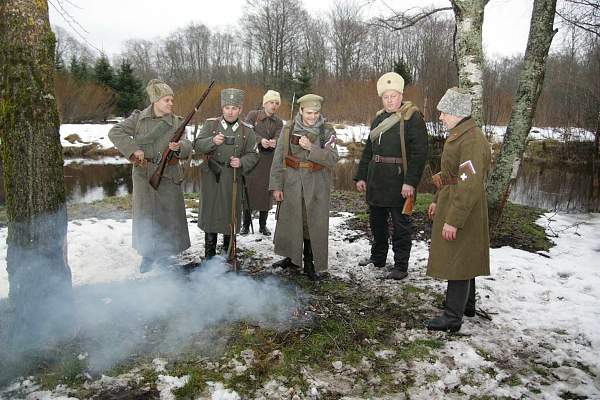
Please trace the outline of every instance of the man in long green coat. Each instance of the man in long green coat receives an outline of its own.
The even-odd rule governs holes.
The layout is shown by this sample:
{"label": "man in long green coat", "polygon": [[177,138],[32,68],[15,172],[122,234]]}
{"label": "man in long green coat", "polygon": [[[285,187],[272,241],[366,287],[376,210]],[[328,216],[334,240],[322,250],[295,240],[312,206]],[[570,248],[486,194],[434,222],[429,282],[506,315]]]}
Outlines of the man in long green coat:
{"label": "man in long green coat", "polygon": [[[192,147],[188,140],[182,139],[178,142],[170,142],[174,133],[181,123],[182,118],[173,114],[173,91],[167,84],[154,78],[145,87],[152,105],[141,111],[136,110],[124,121],[115,125],[109,132],[108,136],[120,152],[134,164],[132,172],[133,188],[133,225],[132,234],[133,246],[143,258],[140,267],[140,272],[147,272],[156,264],[165,264],[165,257],[174,255],[188,248],[190,244],[182,187],[183,173],[178,159],[188,157]],[[168,147],[175,155],[166,167],[158,190],[153,189],[148,182],[157,167],[163,153]]]}
{"label": "man in long green coat", "polygon": [[439,118],[449,132],[443,151],[441,161],[441,171],[432,177],[438,190],[427,213],[433,220],[433,225],[427,275],[437,278],[448,280],[444,313],[428,322],[427,329],[434,330],[458,331],[461,327],[463,315],[475,316],[475,276],[489,275],[489,241],[486,188],[485,181],[490,166],[491,154],[489,143],[471,116],[471,96],[464,90],[457,88],[450,88],[439,102],[437,108],[441,113]]}
{"label": "man in long green coat", "polygon": [[273,199],[279,203],[279,213],[274,238],[274,252],[286,258],[272,265],[276,267],[287,268],[301,265],[304,255],[304,271],[311,280],[317,280],[328,267],[328,238],[330,194],[332,183],[332,171],[339,159],[335,143],[335,132],[332,126],[326,123],[321,113],[322,97],[314,94],[308,94],[298,99],[300,110],[291,124],[285,128],[283,136],[278,140],[271,169],[269,188],[273,193]]}
{"label": "man in long green coat", "polygon": [[242,109],[244,94],[242,90],[230,88],[222,90],[221,95],[222,115],[217,118],[210,118],[205,121],[199,136],[194,143],[194,150],[204,156],[201,168],[201,194],[200,199],[198,225],[205,233],[205,258],[211,258],[216,254],[217,234],[223,234],[223,249],[228,249],[232,232],[232,213],[234,182],[234,173],[237,175],[235,213],[236,222],[235,231],[239,232],[242,207],[243,186],[241,174],[246,175],[252,170],[258,161],[258,157],[255,135],[251,126],[239,118]]}

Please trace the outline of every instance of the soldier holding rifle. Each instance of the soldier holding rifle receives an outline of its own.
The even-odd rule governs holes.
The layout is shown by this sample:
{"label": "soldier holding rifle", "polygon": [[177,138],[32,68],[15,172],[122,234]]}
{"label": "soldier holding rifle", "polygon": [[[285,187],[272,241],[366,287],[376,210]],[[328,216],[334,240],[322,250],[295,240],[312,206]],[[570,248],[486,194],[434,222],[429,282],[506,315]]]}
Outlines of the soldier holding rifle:
{"label": "soldier holding rifle", "polygon": [[[211,258],[216,254],[217,234],[223,234],[223,249],[229,249],[231,236],[240,229],[243,189],[241,176],[247,175],[254,167],[259,159],[255,137],[252,126],[239,119],[242,110],[244,91],[233,88],[221,90],[221,100],[222,114],[219,118],[208,118],[203,126],[199,136],[194,143],[194,148],[196,152],[203,155],[203,162],[201,168],[201,190],[198,225],[205,233],[205,258]],[[233,199],[235,193],[235,204]],[[234,254],[235,250],[229,253]]]}
{"label": "soldier holding rifle", "polygon": [[322,97],[314,94],[308,94],[298,99],[300,110],[292,121],[284,130],[282,137],[278,140],[271,168],[269,188],[273,193],[274,200],[278,202],[278,217],[274,240],[274,252],[286,258],[272,265],[281,268],[298,267],[303,261],[304,272],[312,280],[316,280],[328,269],[328,237],[330,194],[332,182],[332,170],[339,159],[335,143],[335,132],[332,126],[326,123],[321,113]]}
{"label": "soldier holding rifle", "polygon": [[[157,264],[164,265],[169,256],[176,255],[190,246],[185,207],[181,183],[184,177],[178,159],[188,157],[192,148],[191,143],[185,139],[175,142],[170,141],[183,119],[172,112],[174,98],[172,89],[165,83],[157,79],[152,79],[145,88],[151,103],[143,112],[136,110],[124,121],[115,125],[109,132],[109,137],[119,151],[134,164],[132,173],[133,187],[133,225],[132,234],[133,246],[143,258],[139,268],[142,273],[149,271]],[[163,173],[160,185],[156,191],[149,183],[149,179],[156,170],[161,159],[161,155],[168,147],[173,153],[173,157],[167,164]]]}

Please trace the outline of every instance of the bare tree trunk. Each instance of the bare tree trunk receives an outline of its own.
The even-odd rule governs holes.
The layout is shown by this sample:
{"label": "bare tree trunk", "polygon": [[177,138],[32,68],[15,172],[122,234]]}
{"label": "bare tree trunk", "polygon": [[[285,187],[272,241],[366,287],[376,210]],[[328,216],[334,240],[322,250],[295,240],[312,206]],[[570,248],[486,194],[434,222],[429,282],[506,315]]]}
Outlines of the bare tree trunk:
{"label": "bare tree trunk", "polygon": [[14,315],[11,326],[12,337],[19,340],[20,348],[27,344],[44,342],[65,332],[71,314],[71,273],[66,258],[67,217],[65,203],[62,151],[59,138],[59,120],[54,93],[54,55],[55,37],[50,29],[47,1],[17,0],[5,0],[0,5],[0,115],[1,142],[8,222],[7,253],[7,266],[9,281],[9,299]]}
{"label": "bare tree trunk", "polygon": [[545,65],[551,43],[556,31],[553,26],[557,0],[534,0],[529,36],[525,55],[523,68],[521,72],[516,96],[511,115],[502,146],[493,170],[488,179],[488,201],[492,231],[499,221],[510,190],[510,178],[515,160],[520,159],[525,149],[528,135],[530,130],[538,99],[542,91],[545,71]]}
{"label": "bare tree trunk", "polygon": [[454,11],[456,22],[455,49],[458,67],[459,77],[459,86],[470,91],[473,96],[473,103],[472,116],[481,127],[483,121],[482,116],[483,72],[484,59],[482,45],[482,28],[484,16],[484,9],[489,0],[451,0]]}

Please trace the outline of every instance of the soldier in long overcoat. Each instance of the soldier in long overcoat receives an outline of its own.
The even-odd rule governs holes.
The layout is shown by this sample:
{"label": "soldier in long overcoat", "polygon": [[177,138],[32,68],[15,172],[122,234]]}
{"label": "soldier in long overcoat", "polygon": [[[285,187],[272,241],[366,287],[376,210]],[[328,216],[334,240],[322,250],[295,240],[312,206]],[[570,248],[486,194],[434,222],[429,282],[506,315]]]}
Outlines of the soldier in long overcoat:
{"label": "soldier in long overcoat", "polygon": [[[377,91],[382,100],[384,109],[380,111],[372,123],[371,130],[362,154],[355,180],[357,189],[361,192],[366,191],[366,198],[369,208],[369,220],[373,238],[370,256],[358,262],[360,266],[372,263],[376,267],[381,268],[385,266],[389,245],[389,236],[388,219],[391,215],[392,227],[392,247],[394,254],[394,267],[387,277],[391,279],[401,280],[407,277],[408,266],[412,244],[412,224],[410,216],[402,212],[407,199],[416,197],[416,189],[419,183],[427,160],[428,146],[428,138],[425,123],[422,115],[412,102],[403,102],[404,79],[398,74],[391,72],[383,75],[377,82]],[[406,160],[403,159],[402,141],[403,134]]]}
{"label": "soldier in long overcoat", "polygon": [[203,162],[201,166],[201,193],[199,207],[198,225],[205,233],[205,257],[210,258],[216,254],[217,234],[223,234],[223,248],[228,249],[232,232],[231,228],[234,181],[234,171],[237,179],[236,192],[235,215],[236,221],[235,232],[239,231],[241,224],[242,199],[243,195],[242,175],[247,175],[255,166],[258,161],[258,157],[255,136],[251,125],[246,123],[239,118],[242,109],[244,94],[242,90],[230,88],[222,90],[221,95],[222,115],[217,118],[210,118],[205,121],[198,138],[194,141],[194,148],[196,152],[203,155]]}
{"label": "soldier in long overcoat", "polygon": [[[133,188],[133,221],[132,236],[133,246],[143,258],[140,267],[140,272],[148,272],[159,258],[162,265],[165,257],[175,255],[189,247],[190,243],[182,188],[183,174],[179,159],[188,157],[192,148],[191,143],[183,138],[178,142],[171,142],[172,136],[181,123],[183,118],[172,114],[173,100],[173,91],[167,84],[154,78],[145,87],[152,105],[141,111],[135,110],[128,118],[112,127],[108,135],[118,150],[134,164],[132,172]],[[149,179],[156,170],[162,154],[169,147],[174,153],[174,158],[166,165],[158,191],[150,186]]]}
{"label": "soldier in long overcoat", "polygon": [[283,122],[276,114],[281,102],[279,93],[273,90],[268,90],[263,97],[263,109],[249,112],[245,119],[246,123],[253,125],[260,157],[257,165],[248,177],[246,181],[249,200],[249,204],[248,208],[244,210],[244,217],[242,229],[240,233],[242,236],[248,234],[252,219],[251,210],[259,210],[259,232],[268,237],[271,233],[266,226],[268,212],[272,207],[272,197],[269,191],[269,183],[270,171],[277,140],[281,132],[283,126]]}
{"label": "soldier in long overcoat", "polygon": [[304,255],[304,271],[310,279],[315,280],[328,269],[328,238],[330,195],[332,184],[332,171],[339,159],[335,143],[335,132],[332,126],[326,123],[321,113],[322,97],[314,94],[308,94],[298,99],[300,110],[290,125],[285,127],[283,136],[278,140],[271,169],[269,188],[273,193],[273,199],[279,203],[279,213],[274,238],[274,251],[285,258],[272,266],[285,268],[301,265]]}
{"label": "soldier in long overcoat", "polygon": [[437,108],[441,113],[439,118],[449,132],[443,151],[441,161],[441,171],[434,176],[434,182],[438,190],[428,212],[433,221],[427,276],[448,280],[444,314],[429,321],[427,327],[431,330],[441,330],[458,331],[461,327],[463,315],[475,316],[475,276],[489,275],[489,242],[487,200],[485,181],[490,165],[491,155],[489,143],[471,116],[471,97],[466,91],[456,88],[450,88],[440,101]]}

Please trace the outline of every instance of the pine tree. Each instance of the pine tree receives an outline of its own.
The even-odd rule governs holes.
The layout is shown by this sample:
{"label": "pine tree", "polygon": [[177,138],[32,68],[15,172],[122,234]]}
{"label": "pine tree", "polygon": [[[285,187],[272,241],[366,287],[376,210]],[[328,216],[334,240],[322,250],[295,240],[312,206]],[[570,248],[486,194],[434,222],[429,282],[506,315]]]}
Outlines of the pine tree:
{"label": "pine tree", "polygon": [[103,53],[100,58],[96,62],[94,66],[94,77],[95,81],[111,88],[115,88],[115,78],[113,70],[108,59]]}
{"label": "pine tree", "polygon": [[406,86],[410,85],[413,81],[412,75],[408,66],[404,60],[404,59],[401,58],[394,62],[393,69],[393,71],[397,73],[403,77]]}
{"label": "pine tree", "polygon": [[121,64],[116,80],[115,90],[116,92],[117,100],[116,104],[118,113],[123,116],[128,115],[132,110],[143,107],[144,97],[143,86],[141,81],[134,76],[132,67],[128,60],[124,60]]}
{"label": "pine tree", "polygon": [[299,72],[296,78],[296,94],[297,98],[305,95],[311,92],[312,80],[312,75],[308,67],[304,63],[301,67]]}

